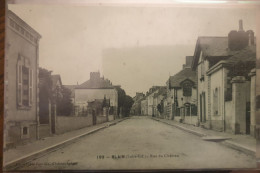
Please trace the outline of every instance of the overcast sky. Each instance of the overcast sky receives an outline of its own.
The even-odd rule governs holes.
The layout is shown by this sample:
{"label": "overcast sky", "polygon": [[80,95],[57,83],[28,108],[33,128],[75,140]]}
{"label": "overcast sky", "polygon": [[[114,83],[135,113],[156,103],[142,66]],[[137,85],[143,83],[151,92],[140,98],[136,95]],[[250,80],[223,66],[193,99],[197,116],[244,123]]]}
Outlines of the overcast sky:
{"label": "overcast sky", "polygon": [[60,5],[9,5],[9,8],[38,32],[43,36],[40,42],[39,56],[40,60],[40,66],[53,71],[53,74],[60,74],[62,79],[63,84],[80,84],[89,79],[89,73],[95,71],[99,71],[115,85],[121,85],[128,95],[134,96],[136,92],[146,92],[152,85],[165,85],[169,75],[173,75],[181,70],[183,64],[186,56],[193,55],[198,36],[227,36],[230,30],[237,30],[239,18],[243,20],[245,30],[251,29],[255,31],[256,11],[252,9],[237,9],[227,8],[223,9],[205,8],[147,7],[78,6]]}

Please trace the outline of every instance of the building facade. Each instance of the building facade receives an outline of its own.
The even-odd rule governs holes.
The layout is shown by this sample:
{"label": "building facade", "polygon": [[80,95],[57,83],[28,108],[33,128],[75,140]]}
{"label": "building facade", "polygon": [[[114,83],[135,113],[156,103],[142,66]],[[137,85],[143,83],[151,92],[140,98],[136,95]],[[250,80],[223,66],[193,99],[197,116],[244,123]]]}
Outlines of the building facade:
{"label": "building facade", "polygon": [[192,65],[193,70],[196,70],[198,74],[197,78],[198,86],[198,112],[200,125],[210,129],[229,132],[237,134],[250,134],[254,135],[255,131],[251,124],[254,123],[255,115],[249,112],[254,104],[254,96],[252,99],[251,89],[255,79],[252,71],[255,67],[256,55],[256,51],[254,33],[252,30],[244,31],[243,28],[242,21],[239,21],[239,31],[231,31],[228,35],[228,37],[200,37],[198,38]]}
{"label": "building facade", "polygon": [[187,56],[186,58],[186,63],[183,65],[183,69],[179,72],[173,76],[171,76],[167,82],[168,96],[170,98],[168,98],[171,110],[169,118],[179,122],[181,122],[197,125],[197,79],[196,72],[191,70],[191,64],[193,57],[191,56]]}
{"label": "building facade", "polygon": [[41,37],[39,33],[38,33],[31,27],[15,14],[11,11],[7,11],[6,28],[6,32],[5,77],[5,87],[4,124],[4,147],[8,147],[8,145],[14,145],[20,142],[24,141],[37,139],[38,135],[38,131],[39,119],[38,114],[39,110],[38,105],[38,77],[39,55],[39,41]]}
{"label": "building facade", "polygon": [[137,92],[135,97],[133,98],[134,102],[131,108],[131,115],[139,115],[143,114],[141,112],[141,102],[145,96],[143,93],[139,93]]}
{"label": "building facade", "polygon": [[152,86],[149,90],[147,94],[147,115],[150,116],[154,116],[155,114],[154,110],[155,111],[154,99],[154,95],[157,93],[158,93],[160,88],[163,88],[163,86]]}
{"label": "building facade", "polygon": [[148,100],[146,95],[141,101],[141,115],[147,116],[148,114]]}
{"label": "building facade", "polygon": [[106,98],[106,99],[110,100],[110,105],[114,111],[114,115],[117,115],[118,99],[118,95],[117,91],[110,81],[108,79],[104,79],[104,77],[100,77],[100,73],[98,72],[91,72],[90,75],[90,79],[82,84],[78,85],[74,88],[75,96],[74,100],[76,108],[75,112],[76,116],[80,114],[81,111],[87,109],[88,103],[89,102]]}
{"label": "building facade", "polygon": [[163,101],[166,96],[166,85],[165,87],[161,87],[158,91],[158,92],[154,94],[153,101],[153,108],[154,116],[160,118],[164,118],[163,114],[164,108],[164,106]]}

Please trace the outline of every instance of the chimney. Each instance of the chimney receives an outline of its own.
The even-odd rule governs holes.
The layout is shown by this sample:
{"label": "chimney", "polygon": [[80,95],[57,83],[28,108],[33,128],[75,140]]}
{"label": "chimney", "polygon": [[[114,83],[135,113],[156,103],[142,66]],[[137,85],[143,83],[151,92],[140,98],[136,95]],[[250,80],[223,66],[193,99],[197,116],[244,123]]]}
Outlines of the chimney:
{"label": "chimney", "polygon": [[96,81],[100,79],[100,72],[91,72],[90,75],[90,80],[92,81]]}
{"label": "chimney", "polygon": [[240,18],[239,23],[239,31],[243,31],[243,22]]}
{"label": "chimney", "polygon": [[193,56],[186,56],[186,68],[191,68],[191,67]]}
{"label": "chimney", "polygon": [[229,49],[233,51],[237,51],[242,49],[248,46],[248,42],[249,36],[248,38],[248,33],[246,33],[243,29],[243,25],[242,20],[239,20],[239,30],[237,31],[233,30],[229,32],[228,37],[228,45]]}

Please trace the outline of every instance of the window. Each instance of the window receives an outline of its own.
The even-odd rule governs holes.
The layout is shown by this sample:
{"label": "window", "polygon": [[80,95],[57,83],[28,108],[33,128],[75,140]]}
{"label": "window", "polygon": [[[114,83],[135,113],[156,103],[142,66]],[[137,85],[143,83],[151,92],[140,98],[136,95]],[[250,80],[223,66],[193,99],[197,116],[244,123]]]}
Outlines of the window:
{"label": "window", "polygon": [[21,139],[26,139],[30,137],[29,134],[29,126],[27,125],[22,125],[21,128]]}
{"label": "window", "polygon": [[32,106],[33,96],[33,74],[29,59],[19,55],[17,65],[17,99],[18,107],[23,108],[28,108]]}
{"label": "window", "polygon": [[192,96],[192,83],[188,81],[187,81],[183,83],[183,96],[189,97]]}
{"label": "window", "polygon": [[27,135],[28,133],[28,127],[23,127],[23,135]]}

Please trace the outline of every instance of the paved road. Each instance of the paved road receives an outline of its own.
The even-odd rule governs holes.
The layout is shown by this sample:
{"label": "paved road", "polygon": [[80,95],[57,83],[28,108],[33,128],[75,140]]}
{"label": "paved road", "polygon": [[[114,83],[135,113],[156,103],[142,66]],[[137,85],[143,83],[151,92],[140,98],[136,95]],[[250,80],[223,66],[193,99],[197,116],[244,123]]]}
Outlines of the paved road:
{"label": "paved road", "polygon": [[173,127],[153,120],[145,117],[134,117],[98,132],[85,137],[74,143],[31,162],[23,168],[23,170],[34,169],[154,169],[181,169],[204,168],[251,168],[256,166],[254,157],[226,147],[218,143],[206,141],[203,141],[201,138]]}

